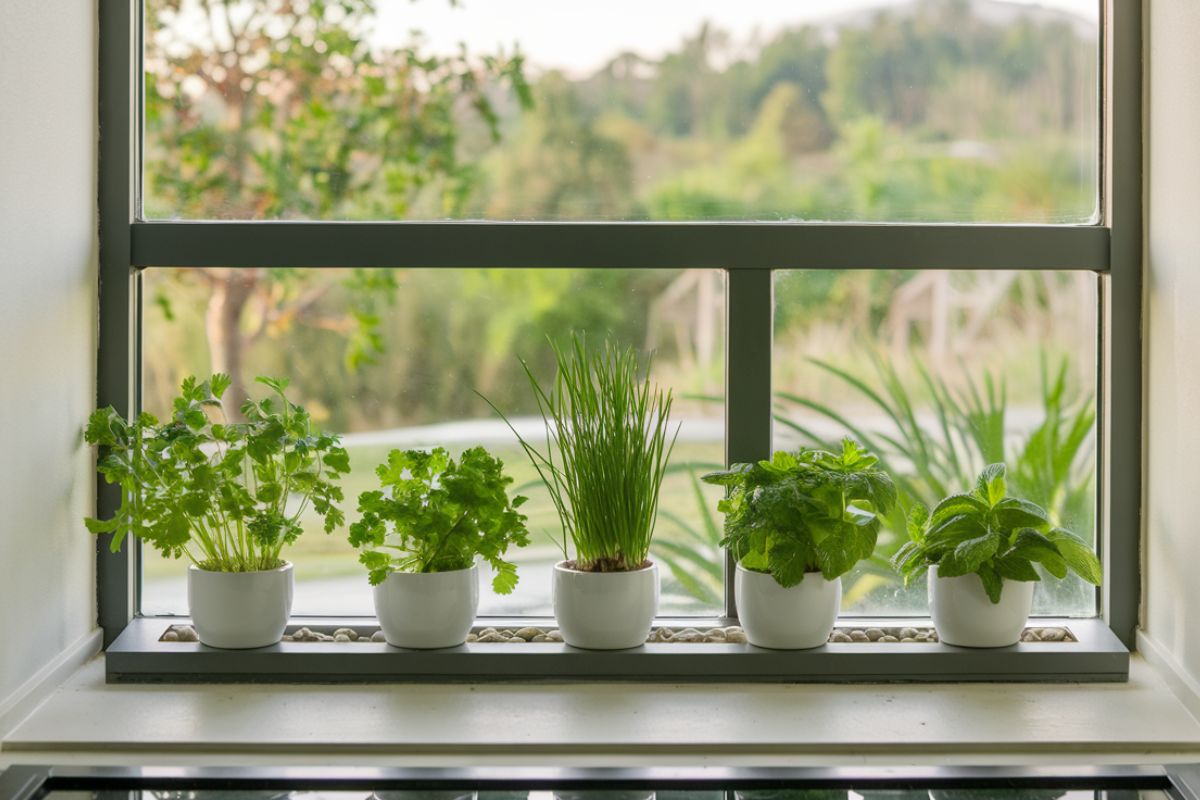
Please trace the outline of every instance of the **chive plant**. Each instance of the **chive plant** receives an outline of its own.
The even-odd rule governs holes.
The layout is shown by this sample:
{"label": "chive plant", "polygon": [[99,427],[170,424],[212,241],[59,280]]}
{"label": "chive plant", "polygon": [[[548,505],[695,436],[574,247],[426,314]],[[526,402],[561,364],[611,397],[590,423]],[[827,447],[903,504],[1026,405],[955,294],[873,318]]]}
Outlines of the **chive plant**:
{"label": "chive plant", "polygon": [[[583,335],[573,334],[570,351],[551,343],[557,364],[557,376],[548,392],[522,360],[547,431],[544,452],[532,446],[508,423],[547,487],[564,530],[563,551],[571,566],[582,571],[605,572],[636,570],[646,565],[656,519],[661,486],[678,431],[668,441],[672,393],[650,385],[649,373],[654,355],[647,357],[645,378],[641,379],[637,355],[632,347],[622,351],[606,339],[603,348],[589,352]],[[577,558],[571,563],[565,546],[568,538],[574,546]]]}

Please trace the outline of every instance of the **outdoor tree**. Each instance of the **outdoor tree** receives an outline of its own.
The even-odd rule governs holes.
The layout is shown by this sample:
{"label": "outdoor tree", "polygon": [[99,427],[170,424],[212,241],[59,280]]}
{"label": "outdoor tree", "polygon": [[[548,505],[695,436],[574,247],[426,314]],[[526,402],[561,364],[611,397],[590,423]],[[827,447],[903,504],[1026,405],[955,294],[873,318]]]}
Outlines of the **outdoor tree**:
{"label": "outdoor tree", "polygon": [[[419,38],[400,48],[373,47],[367,34],[375,9],[373,0],[151,0],[147,4],[146,81],[146,216],[198,219],[403,219],[419,194],[433,194],[444,213],[453,216],[473,190],[476,172],[457,158],[458,130],[468,113],[481,120],[494,140],[500,137],[499,121],[488,90],[506,84],[524,107],[532,104],[519,53],[471,57],[464,48],[451,57],[423,53]],[[205,322],[214,371],[232,376],[229,409],[238,409],[245,394],[241,365],[247,349],[260,336],[300,323],[330,328],[346,337],[348,368],[370,360],[381,347],[373,305],[398,287],[396,275],[353,273],[350,309],[328,310],[319,303],[333,284],[305,278],[300,272],[213,268],[190,271],[186,279],[202,281],[210,290]]]}

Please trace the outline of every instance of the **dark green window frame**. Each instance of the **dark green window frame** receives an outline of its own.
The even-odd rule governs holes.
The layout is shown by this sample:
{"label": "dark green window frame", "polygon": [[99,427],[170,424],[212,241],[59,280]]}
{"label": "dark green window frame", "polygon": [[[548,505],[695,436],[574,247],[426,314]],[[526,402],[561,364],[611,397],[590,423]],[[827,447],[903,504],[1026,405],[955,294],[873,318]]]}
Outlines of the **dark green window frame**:
{"label": "dark green window frame", "polygon": [[[1140,593],[1142,358],[1142,0],[1102,0],[1102,223],[1093,226],[770,223],[209,222],[140,221],[141,0],[107,0],[99,6],[100,175],[100,317],[97,401],[128,413],[140,399],[140,271],[146,267],[440,267],[713,268],[727,271],[726,459],[730,462],[768,458],[771,448],[772,270],[785,269],[948,269],[961,268],[1087,271],[1098,275],[1100,314],[1098,410],[1097,529],[1105,575],[1100,604],[1101,619],[1126,647],[1133,649]],[[98,608],[107,648],[139,612],[138,547],[111,554],[106,536],[97,542]],[[119,503],[117,488],[98,483],[98,514],[109,516]],[[731,580],[726,582],[726,619],[736,617]]]}

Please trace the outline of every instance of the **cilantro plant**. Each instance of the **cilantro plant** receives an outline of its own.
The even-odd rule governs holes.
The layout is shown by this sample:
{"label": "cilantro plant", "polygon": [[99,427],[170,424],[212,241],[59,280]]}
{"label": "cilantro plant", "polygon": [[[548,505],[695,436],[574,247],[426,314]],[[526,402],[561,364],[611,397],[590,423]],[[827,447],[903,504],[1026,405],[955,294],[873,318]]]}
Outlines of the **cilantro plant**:
{"label": "cilantro plant", "polygon": [[221,398],[231,382],[227,375],[219,374],[198,384],[194,376],[184,381],[168,422],[143,412],[134,422],[123,419],[111,406],[92,413],[85,434],[86,442],[99,447],[97,468],[109,483],[119,483],[123,489],[121,505],[111,520],[85,520],[91,533],[114,533],[111,549],[118,552],[125,535],[133,534],[169,557],[186,557],[202,570],[245,573],[282,567],[281,549],[302,534],[300,518],[310,508],[323,517],[326,534],[345,521],[337,503],[343,500],[343,490],[333,482],[350,470],[348,456],[333,434],[314,431],[309,413],[286,399],[287,379],[256,378],[274,391],[279,399],[249,400],[240,408],[246,422],[213,422],[209,412],[221,412]]}
{"label": "cilantro plant", "polygon": [[920,502],[912,507],[906,520],[910,540],[894,555],[893,565],[904,577],[906,583],[932,565],[938,565],[938,576],[946,578],[978,573],[992,603],[999,603],[1004,580],[1037,581],[1042,579],[1032,563],[1040,563],[1047,572],[1059,579],[1066,577],[1068,569],[1094,585],[1100,585],[1102,572],[1096,555],[1083,539],[1071,531],[1053,525],[1046,511],[1038,505],[1022,499],[1007,497],[1006,468],[1002,462],[985,467],[972,491],[945,498],[931,511]]}
{"label": "cilantro plant", "polygon": [[704,475],[702,481],[728,487],[730,493],[717,507],[726,515],[725,536],[721,542],[745,569],[770,574],[785,588],[800,584],[807,574],[818,572],[828,581],[847,573],[860,560],[871,557],[883,518],[896,504],[897,490],[887,473],[871,469],[879,460],[850,439],[844,439],[842,454],[804,448],[796,453],[776,452],[770,461],[735,465],[729,470]]}
{"label": "cilantro plant", "polygon": [[370,570],[369,581],[373,586],[382,583],[391,572],[432,573],[468,569],[479,555],[496,570],[492,588],[499,594],[510,594],[518,582],[516,566],[502,558],[511,544],[522,548],[529,543],[524,516],[516,510],[528,499],[520,495],[509,500],[506,489],[514,480],[503,473],[503,463],[481,447],[466,450],[457,464],[443,447],[429,452],[418,450],[392,450],[386,463],[376,468],[384,490],[364,492],[359,497],[360,520],[350,526],[348,541],[357,548],[364,548],[359,560]]}

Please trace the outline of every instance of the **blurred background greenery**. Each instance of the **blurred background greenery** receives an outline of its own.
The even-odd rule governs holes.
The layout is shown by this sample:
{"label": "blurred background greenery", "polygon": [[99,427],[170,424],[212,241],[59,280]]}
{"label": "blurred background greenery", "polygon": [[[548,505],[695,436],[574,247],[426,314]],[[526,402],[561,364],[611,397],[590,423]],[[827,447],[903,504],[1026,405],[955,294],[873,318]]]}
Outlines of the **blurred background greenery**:
{"label": "blurred background greenery", "polygon": [[[955,222],[1074,223],[1095,222],[1098,205],[1098,26],[1068,13],[996,0],[914,0],[819,21],[780,20],[745,40],[704,19],[686,19],[677,46],[646,56],[614,44],[610,59],[586,73],[548,68],[520,48],[481,53],[436,47],[415,34],[405,46],[379,45],[370,33],[380,4],[366,0],[147,0],[144,214],[149,218],[387,220],[406,219]],[[256,374],[284,375],[321,425],[347,435],[356,472],[347,483],[348,511],[390,446],[485,444],[504,458],[527,495],[535,545],[522,555],[523,583],[509,606],[485,593],[484,613],[546,612],[548,597],[538,576],[555,557],[556,524],[529,468],[476,392],[518,417],[537,413],[518,358],[552,378],[547,336],[560,340],[575,329],[658,352],[653,378],[673,390],[685,431],[663,499],[656,556],[664,565],[664,611],[711,614],[721,595],[716,495],[693,476],[723,463],[724,276],[709,270],[265,270],[213,269],[147,270],[144,363],[145,407],[161,412],[187,374],[231,373],[235,401]],[[828,442],[850,431],[871,441],[907,485],[905,503],[951,490],[993,457],[1023,463],[1029,495],[1086,538],[1094,536],[1095,281],[1086,275],[974,271],[950,272],[792,270],[776,274],[774,382],[778,398],[776,446]],[[372,613],[365,575],[342,538],[312,532],[293,548],[299,580],[297,613]],[[902,591],[881,561],[866,564],[847,580],[846,609],[864,613],[920,613],[924,587]],[[146,558],[145,611],[183,611],[181,567]],[[1038,597],[1038,612],[1094,614],[1094,593],[1072,585]],[[894,523],[880,539],[881,560],[898,548],[902,532]]]}

